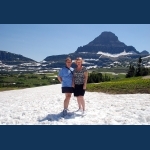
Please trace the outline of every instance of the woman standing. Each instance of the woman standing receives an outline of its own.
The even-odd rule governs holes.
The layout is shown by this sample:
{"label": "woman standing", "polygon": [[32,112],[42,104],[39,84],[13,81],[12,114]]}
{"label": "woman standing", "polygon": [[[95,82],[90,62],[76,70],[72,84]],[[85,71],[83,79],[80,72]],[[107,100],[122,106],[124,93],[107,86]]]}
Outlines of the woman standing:
{"label": "woman standing", "polygon": [[62,68],[59,72],[58,77],[58,79],[62,85],[62,93],[65,93],[64,108],[63,112],[63,116],[66,116],[67,114],[68,107],[71,96],[72,92],[73,94],[72,82],[73,78],[72,80],[73,76],[73,68],[71,67],[72,61],[70,57],[68,57],[68,59],[67,57],[65,61],[66,65],[66,66]]}
{"label": "woman standing", "polygon": [[82,66],[83,62],[83,59],[80,57],[79,56],[76,60],[76,65],[78,66],[74,69],[73,78],[73,85],[72,85],[74,88],[74,96],[77,97],[77,100],[79,108],[78,110],[80,113],[81,111],[84,116],[85,112],[85,105],[84,96],[86,88],[88,76],[88,73],[85,67]]}

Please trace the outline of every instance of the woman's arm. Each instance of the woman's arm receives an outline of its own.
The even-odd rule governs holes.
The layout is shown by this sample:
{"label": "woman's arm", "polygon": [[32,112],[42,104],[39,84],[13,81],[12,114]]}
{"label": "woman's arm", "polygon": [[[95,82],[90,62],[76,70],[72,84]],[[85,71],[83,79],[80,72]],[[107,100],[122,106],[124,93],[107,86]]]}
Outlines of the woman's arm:
{"label": "woman's arm", "polygon": [[57,77],[60,83],[62,82],[62,78],[58,76],[59,77]]}
{"label": "woman's arm", "polygon": [[88,72],[86,72],[88,71],[84,72],[84,84],[83,88],[85,91],[86,87],[88,78]]}
{"label": "woman's arm", "polygon": [[62,70],[64,69],[61,69],[58,74],[57,77],[60,83],[62,83]]}
{"label": "woman's arm", "polygon": [[74,89],[75,85],[74,80],[74,76],[73,74],[72,81],[72,86]]}

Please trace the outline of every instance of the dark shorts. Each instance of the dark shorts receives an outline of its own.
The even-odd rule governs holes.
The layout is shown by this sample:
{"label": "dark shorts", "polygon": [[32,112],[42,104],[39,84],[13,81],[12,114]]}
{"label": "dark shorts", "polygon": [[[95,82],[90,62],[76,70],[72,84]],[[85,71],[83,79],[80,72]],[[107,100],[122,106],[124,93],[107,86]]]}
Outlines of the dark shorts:
{"label": "dark shorts", "polygon": [[62,93],[73,93],[74,89],[73,87],[62,87]]}
{"label": "dark shorts", "polygon": [[84,96],[85,92],[85,90],[83,88],[83,84],[79,85],[75,85],[74,92],[74,96]]}

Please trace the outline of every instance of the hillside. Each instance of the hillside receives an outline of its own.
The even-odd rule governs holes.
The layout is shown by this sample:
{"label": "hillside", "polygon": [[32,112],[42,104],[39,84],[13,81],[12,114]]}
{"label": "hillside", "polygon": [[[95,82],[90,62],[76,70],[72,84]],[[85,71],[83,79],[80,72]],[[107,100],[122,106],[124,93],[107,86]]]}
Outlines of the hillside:
{"label": "hillside", "polygon": [[11,53],[6,51],[1,51],[0,49],[0,61],[5,64],[10,65],[15,65],[23,63],[36,62],[34,60],[23,56],[18,54]]}

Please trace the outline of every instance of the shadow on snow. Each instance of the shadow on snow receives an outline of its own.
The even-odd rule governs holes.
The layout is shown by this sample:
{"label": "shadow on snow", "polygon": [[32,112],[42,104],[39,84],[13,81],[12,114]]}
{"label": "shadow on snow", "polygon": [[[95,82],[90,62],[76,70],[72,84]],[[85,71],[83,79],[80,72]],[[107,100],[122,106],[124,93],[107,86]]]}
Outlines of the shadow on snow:
{"label": "shadow on snow", "polygon": [[48,121],[59,121],[59,120],[64,118],[65,119],[75,119],[73,118],[78,117],[82,116],[74,113],[75,112],[70,112],[65,116],[64,117],[62,111],[61,113],[55,114],[48,114],[45,118],[41,119],[38,119],[39,122]]}

